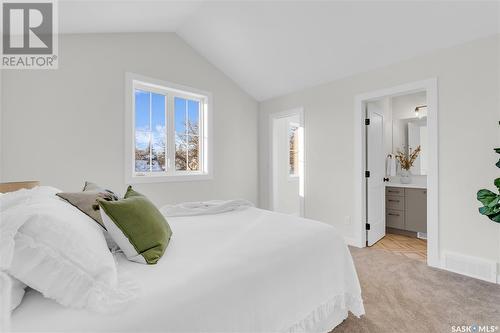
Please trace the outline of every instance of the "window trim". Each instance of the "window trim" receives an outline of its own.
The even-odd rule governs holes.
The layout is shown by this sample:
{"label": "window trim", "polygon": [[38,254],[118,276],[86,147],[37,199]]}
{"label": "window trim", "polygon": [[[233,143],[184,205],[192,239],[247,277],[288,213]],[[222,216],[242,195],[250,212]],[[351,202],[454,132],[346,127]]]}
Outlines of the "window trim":
{"label": "window trim", "polygon": [[[209,92],[133,73],[127,72],[125,75],[125,113],[124,130],[125,148],[124,152],[125,174],[125,180],[126,184],[148,183],[173,182],[186,181],[200,181],[213,179],[213,117],[212,94]],[[201,154],[200,158],[203,170],[186,172],[178,171],[174,173],[148,174],[139,176],[135,175],[135,120],[134,107],[135,97],[134,90],[136,86],[141,86],[146,87],[150,91],[154,91],[164,94],[167,92],[174,93],[178,96],[198,100],[204,108],[202,115],[203,127],[199,133],[203,136]],[[166,122],[166,129],[167,133],[171,132],[176,128],[172,121]],[[172,113],[173,119],[173,98],[167,98],[166,106]],[[173,140],[167,140],[167,152],[175,148],[175,142],[169,142]],[[172,164],[175,169],[175,161],[171,161]],[[167,121],[169,118],[169,114],[167,113]]]}

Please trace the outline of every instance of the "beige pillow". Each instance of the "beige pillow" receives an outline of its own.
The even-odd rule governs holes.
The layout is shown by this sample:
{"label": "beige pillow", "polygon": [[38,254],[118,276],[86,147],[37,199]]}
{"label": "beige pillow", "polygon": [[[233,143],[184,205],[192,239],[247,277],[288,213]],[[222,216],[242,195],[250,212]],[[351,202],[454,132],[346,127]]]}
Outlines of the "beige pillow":
{"label": "beige pillow", "polygon": [[114,201],[118,200],[118,196],[110,190],[106,190],[95,184],[90,182],[86,182],[82,192],[62,192],[55,194],[77,208],[98,223],[105,229],[99,210],[99,206],[97,202],[97,197],[107,201]]}

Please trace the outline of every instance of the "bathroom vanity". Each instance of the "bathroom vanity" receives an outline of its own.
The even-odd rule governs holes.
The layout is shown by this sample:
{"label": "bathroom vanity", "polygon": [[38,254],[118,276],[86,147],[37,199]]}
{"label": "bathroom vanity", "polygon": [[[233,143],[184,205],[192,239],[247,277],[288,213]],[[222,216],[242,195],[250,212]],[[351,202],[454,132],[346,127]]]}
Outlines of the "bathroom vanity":
{"label": "bathroom vanity", "polygon": [[406,184],[388,184],[386,187],[385,199],[386,205],[386,227],[413,233],[427,233],[427,188],[418,185]]}

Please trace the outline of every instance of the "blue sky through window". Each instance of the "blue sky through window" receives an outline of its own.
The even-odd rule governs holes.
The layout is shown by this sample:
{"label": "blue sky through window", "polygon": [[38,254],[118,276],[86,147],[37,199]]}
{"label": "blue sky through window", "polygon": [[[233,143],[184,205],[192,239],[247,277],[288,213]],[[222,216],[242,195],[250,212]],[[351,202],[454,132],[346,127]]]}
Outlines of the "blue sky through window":
{"label": "blue sky through window", "polygon": [[165,128],[165,96],[160,94],[152,93],[136,89],[135,94],[135,127],[137,131],[150,131],[150,102],[151,104],[151,120],[152,130],[155,131],[159,125]]}
{"label": "blue sky through window", "polygon": [[151,93],[139,90],[135,90],[135,127],[137,131],[149,131],[150,121],[149,117],[150,105],[150,94]]}
{"label": "blue sky through window", "polygon": [[174,97],[174,115],[176,139],[175,138],[176,150],[176,162],[175,160],[176,170],[198,170],[199,166],[199,151],[197,134],[199,134],[199,102],[194,100],[185,99],[180,97]]}
{"label": "blue sky through window", "polygon": [[[175,118],[175,129],[176,133],[186,133],[186,126],[188,121],[195,125],[199,125],[199,102],[194,100],[188,100],[177,97],[174,98]],[[187,103],[187,109],[185,108]]]}
{"label": "blue sky through window", "polygon": [[[157,131],[161,128],[165,129],[165,96],[136,89],[135,94],[135,127],[136,131],[153,132]],[[188,120],[193,124],[198,124],[199,120],[199,102],[194,100],[188,100],[176,97],[174,102],[175,114],[175,131],[178,133],[185,133],[187,120]],[[151,121],[152,129],[150,129],[150,103],[152,103],[151,108]],[[187,111],[186,108],[186,102],[187,104]]]}
{"label": "blue sky through window", "polygon": [[167,96],[137,89],[135,91],[135,137],[136,159],[136,171],[144,172],[153,171],[161,171],[165,170],[166,141],[165,133],[166,127],[166,115],[165,111],[166,103],[166,97]]}
{"label": "blue sky through window", "polygon": [[[139,89],[135,89],[135,139],[136,161],[136,171],[143,172],[165,170],[166,142],[166,124],[167,112],[166,108],[167,96]],[[193,146],[193,142],[199,142],[194,139],[199,133],[199,120],[200,106],[199,101],[174,97],[174,108],[173,112],[175,135],[176,150],[176,155],[185,161],[183,168],[187,167],[187,162],[192,170],[197,170],[198,164],[198,149],[194,150],[198,145]],[[190,132],[188,128],[188,123],[193,125]]]}

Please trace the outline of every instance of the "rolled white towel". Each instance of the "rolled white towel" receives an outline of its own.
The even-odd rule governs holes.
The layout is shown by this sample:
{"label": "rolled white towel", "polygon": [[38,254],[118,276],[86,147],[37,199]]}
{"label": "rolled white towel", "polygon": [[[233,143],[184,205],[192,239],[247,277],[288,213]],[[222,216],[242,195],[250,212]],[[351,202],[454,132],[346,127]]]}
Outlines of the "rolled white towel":
{"label": "rolled white towel", "polygon": [[391,161],[390,176],[392,177],[396,176],[397,172],[396,165],[397,165],[396,160],[395,158],[392,158]]}
{"label": "rolled white towel", "polygon": [[386,165],[386,177],[392,177],[396,176],[396,160],[392,153],[387,156]]}

